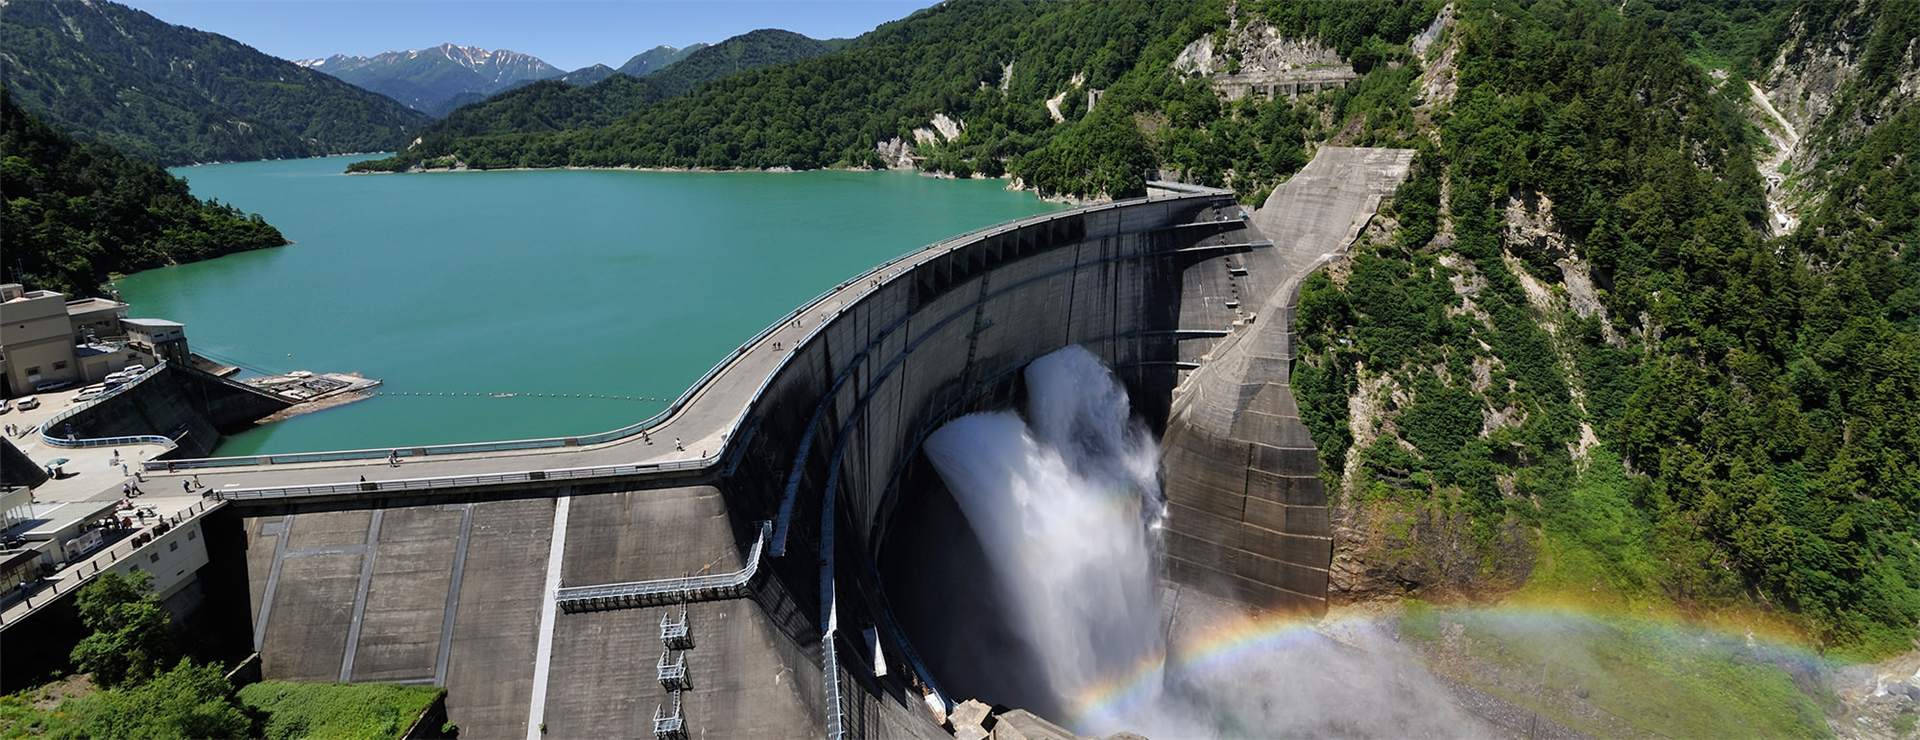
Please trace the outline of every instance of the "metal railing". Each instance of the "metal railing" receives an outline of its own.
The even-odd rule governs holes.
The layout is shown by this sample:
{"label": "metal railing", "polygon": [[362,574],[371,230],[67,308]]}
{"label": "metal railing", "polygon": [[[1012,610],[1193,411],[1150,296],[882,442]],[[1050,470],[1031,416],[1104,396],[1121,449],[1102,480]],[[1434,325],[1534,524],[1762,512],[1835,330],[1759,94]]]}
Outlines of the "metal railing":
{"label": "metal railing", "polygon": [[745,589],[759,570],[762,556],[771,532],[771,522],[762,522],[759,534],[750,550],[744,568],[730,573],[601,585],[560,588],[554,597],[561,610],[569,613],[737,598],[745,595]]}
{"label": "metal railing", "polygon": [[158,373],[167,363],[162,361],[154,367],[143,372],[138,376],[89,400],[56,414],[41,425],[39,429],[43,442],[51,446],[66,448],[90,448],[119,445],[146,444],[160,444],[171,450],[177,446],[173,440],[161,435],[131,435],[107,438],[72,439],[54,434],[59,424],[86,410],[135,386]]}
{"label": "metal railing", "polygon": [[822,663],[826,709],[826,733],[828,740],[843,740],[845,736],[845,712],[836,643],[837,635],[837,592],[831,582],[827,587],[829,604],[827,625],[822,638]]}
{"label": "metal railing", "polygon": [[712,464],[717,457],[648,463],[509,472],[504,473],[305,485],[297,486],[230,489],[212,492],[212,497],[233,501],[414,490],[485,485],[509,484],[551,480],[601,478],[675,471],[702,469]]}
{"label": "metal railing", "polygon": [[685,650],[694,647],[687,616],[686,602],[682,602],[677,621],[673,619],[673,615],[670,610],[662,615],[660,626],[660,638],[664,648],[671,649]]}
{"label": "metal railing", "polygon": [[664,650],[656,664],[657,672],[657,679],[664,689],[671,691],[680,691],[688,688],[686,661],[684,652],[676,655],[670,650]]}
{"label": "metal railing", "polygon": [[674,690],[671,694],[671,713],[666,712],[666,706],[657,706],[653,720],[655,740],[686,740],[687,736],[684,719],[681,709],[681,701],[680,692]]}
{"label": "metal railing", "polygon": [[90,448],[144,444],[151,444],[163,446],[170,450],[178,446],[172,439],[158,435],[136,435],[117,437],[67,440],[65,439],[53,440],[42,435],[54,446],[65,448]]}

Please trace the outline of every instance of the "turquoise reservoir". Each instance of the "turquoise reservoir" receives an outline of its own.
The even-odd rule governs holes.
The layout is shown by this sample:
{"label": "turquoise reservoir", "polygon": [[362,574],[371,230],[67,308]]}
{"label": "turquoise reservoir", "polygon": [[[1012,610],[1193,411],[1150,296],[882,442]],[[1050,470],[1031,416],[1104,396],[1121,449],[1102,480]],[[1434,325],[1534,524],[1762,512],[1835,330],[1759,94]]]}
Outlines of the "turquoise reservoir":
{"label": "turquoise reservoir", "polygon": [[585,434],[621,427],[653,415],[741,342],[801,303],[872,265],[960,232],[1058,208],[995,182],[938,180],[900,172],[680,173],[617,171],[529,171],[346,176],[340,173],[353,158],[337,158],[214,165],[175,169],[198,195],[261,214],[297,244],[139,273],[117,283],[134,316],[182,321],[193,351],[252,372],[356,372],[386,381],[382,396],[260,427],[227,440],[218,454],[372,448]]}

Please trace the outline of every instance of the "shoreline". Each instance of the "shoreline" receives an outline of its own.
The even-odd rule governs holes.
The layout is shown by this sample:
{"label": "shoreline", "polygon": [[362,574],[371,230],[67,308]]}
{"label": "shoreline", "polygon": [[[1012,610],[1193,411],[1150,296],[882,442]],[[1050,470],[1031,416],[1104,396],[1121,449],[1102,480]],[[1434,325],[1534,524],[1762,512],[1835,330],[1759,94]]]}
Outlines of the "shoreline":
{"label": "shoreline", "polygon": [[[348,176],[473,173],[480,172],[591,171],[724,174],[733,173],[797,173],[819,171],[862,172],[913,172],[921,177],[955,180],[963,179],[950,173],[915,170],[907,168],[831,167],[802,170],[784,166],[765,168],[648,167],[630,166],[569,166],[560,167],[511,167],[476,169],[463,166],[425,168],[416,166],[400,172],[387,171],[363,172],[348,171],[343,173]],[[1092,197],[1084,197],[1067,194],[1046,194],[1025,184],[1022,179],[1011,174],[989,177],[976,173],[968,180],[1009,180],[1003,189],[1012,192],[1031,192],[1036,199],[1044,202],[1077,207],[1111,202],[1115,199],[1104,194]]]}

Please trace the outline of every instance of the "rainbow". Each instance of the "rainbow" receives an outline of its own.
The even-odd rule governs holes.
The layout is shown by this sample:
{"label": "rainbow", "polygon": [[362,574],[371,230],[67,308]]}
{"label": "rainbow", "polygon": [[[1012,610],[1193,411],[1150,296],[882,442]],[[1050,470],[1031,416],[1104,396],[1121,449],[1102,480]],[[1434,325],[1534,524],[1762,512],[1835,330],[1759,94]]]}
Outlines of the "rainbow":
{"label": "rainbow", "polygon": [[[1370,629],[1392,618],[1367,613],[1316,619],[1297,615],[1246,616],[1237,614],[1176,638],[1165,655],[1156,655],[1091,686],[1068,699],[1066,706],[1070,727],[1112,727],[1124,724],[1127,717],[1138,716],[1160,699],[1169,676],[1221,674],[1259,656],[1327,640],[1344,625]],[[1436,608],[1440,616],[1472,614],[1480,620],[1492,620],[1503,632],[1560,631],[1607,625],[1650,628],[1681,644],[1701,639],[1744,642],[1771,650],[1817,660],[1816,653],[1778,630],[1740,620],[1714,624],[1609,612],[1590,613],[1561,606],[1535,604],[1468,608]]]}

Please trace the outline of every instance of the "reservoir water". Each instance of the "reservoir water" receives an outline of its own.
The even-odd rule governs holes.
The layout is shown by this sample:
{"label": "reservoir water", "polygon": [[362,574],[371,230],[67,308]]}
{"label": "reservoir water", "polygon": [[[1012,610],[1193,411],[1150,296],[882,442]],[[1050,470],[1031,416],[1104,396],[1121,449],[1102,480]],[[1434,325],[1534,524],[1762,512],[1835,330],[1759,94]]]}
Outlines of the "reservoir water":
{"label": "reservoir water", "polygon": [[340,174],[352,157],[180,167],[194,194],[261,214],[297,244],[138,273],[116,283],[133,316],[180,320],[195,352],[258,374],[292,371],[355,372],[386,381],[382,396],[260,427],[228,439],[217,452],[224,455],[403,446],[585,434],[626,426],[657,413],[728,352],[794,307],[870,266],[960,232],[1059,208],[996,182],[938,180],[901,172],[683,173],[616,171],[529,171],[347,176]]}

